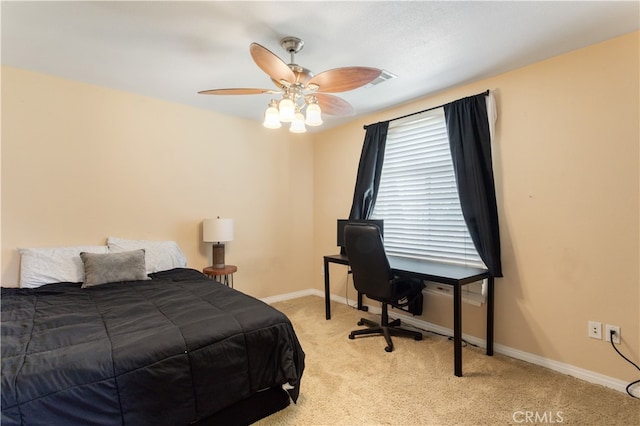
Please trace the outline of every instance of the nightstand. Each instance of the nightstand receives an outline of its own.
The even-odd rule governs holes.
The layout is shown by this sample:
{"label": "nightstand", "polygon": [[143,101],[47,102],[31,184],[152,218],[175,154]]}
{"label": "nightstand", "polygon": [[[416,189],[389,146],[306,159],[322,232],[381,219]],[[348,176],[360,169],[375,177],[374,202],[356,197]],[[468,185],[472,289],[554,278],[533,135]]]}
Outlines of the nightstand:
{"label": "nightstand", "polygon": [[207,267],[203,269],[203,273],[209,277],[229,287],[233,288],[233,275],[237,270],[237,266],[228,264],[221,268]]}

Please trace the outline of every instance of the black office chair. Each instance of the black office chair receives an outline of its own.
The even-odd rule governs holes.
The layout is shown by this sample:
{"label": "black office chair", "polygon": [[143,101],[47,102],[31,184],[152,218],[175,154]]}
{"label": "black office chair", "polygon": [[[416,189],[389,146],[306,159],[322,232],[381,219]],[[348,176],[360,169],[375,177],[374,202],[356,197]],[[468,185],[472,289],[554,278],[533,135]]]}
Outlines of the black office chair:
{"label": "black office chair", "polygon": [[372,224],[347,224],[344,231],[346,255],[348,257],[356,289],[371,299],[376,300],[382,303],[382,317],[380,325],[362,317],[357,325],[366,325],[370,328],[352,331],[348,338],[353,339],[359,335],[379,334],[384,336],[387,344],[385,351],[390,352],[394,350],[391,335],[412,337],[416,340],[422,340],[422,333],[415,331],[399,328],[401,323],[399,318],[389,324],[388,305],[392,306],[413,314],[420,314],[422,309],[422,290],[425,286],[421,280],[416,279],[395,277],[392,272],[387,258],[379,228]]}

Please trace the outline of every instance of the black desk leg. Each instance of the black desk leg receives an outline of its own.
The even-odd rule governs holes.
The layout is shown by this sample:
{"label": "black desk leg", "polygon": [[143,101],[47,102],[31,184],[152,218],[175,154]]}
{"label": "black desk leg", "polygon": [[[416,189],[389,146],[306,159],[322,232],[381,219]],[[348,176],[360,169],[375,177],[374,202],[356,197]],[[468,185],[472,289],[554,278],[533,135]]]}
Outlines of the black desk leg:
{"label": "black desk leg", "polygon": [[324,262],[324,273],[325,295],[325,312],[326,320],[331,320],[330,292],[330,288],[329,267],[329,262],[325,257]]}
{"label": "black desk leg", "polygon": [[454,307],[454,375],[458,377],[462,377],[462,337],[461,314],[461,285],[458,283],[454,285],[454,298],[453,296]]}
{"label": "black desk leg", "polygon": [[492,357],[493,353],[493,343],[494,321],[494,279],[491,275],[487,280],[488,281],[487,302],[487,316],[486,347],[486,354]]}

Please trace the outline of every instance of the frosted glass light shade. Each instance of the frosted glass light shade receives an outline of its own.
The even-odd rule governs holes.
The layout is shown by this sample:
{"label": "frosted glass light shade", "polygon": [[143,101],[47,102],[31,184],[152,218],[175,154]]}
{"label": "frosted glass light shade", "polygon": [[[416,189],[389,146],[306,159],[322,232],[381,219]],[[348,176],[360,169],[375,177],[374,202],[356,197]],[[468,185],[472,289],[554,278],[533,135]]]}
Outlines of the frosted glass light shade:
{"label": "frosted glass light shade", "polygon": [[304,121],[304,116],[299,112],[297,113],[296,113],[294,118],[292,122],[291,121],[290,131],[294,133],[302,133],[306,132],[305,122]]}
{"label": "frosted glass light shade", "polygon": [[214,219],[205,219],[203,222],[203,242],[223,242],[232,241],[234,237],[233,219],[225,218],[218,218]]}
{"label": "frosted glass light shade", "polygon": [[283,98],[279,103],[279,120],[282,122],[290,122],[294,119],[295,113],[295,106],[292,100],[288,98]]}
{"label": "frosted glass light shade", "polygon": [[306,115],[305,124],[311,126],[320,126],[323,122],[321,116],[321,110],[319,104],[312,103],[307,106],[306,111]]}
{"label": "frosted glass light shade", "polygon": [[272,129],[276,129],[281,127],[280,114],[277,107],[273,106],[269,106],[265,112],[265,118],[263,124],[264,127]]}

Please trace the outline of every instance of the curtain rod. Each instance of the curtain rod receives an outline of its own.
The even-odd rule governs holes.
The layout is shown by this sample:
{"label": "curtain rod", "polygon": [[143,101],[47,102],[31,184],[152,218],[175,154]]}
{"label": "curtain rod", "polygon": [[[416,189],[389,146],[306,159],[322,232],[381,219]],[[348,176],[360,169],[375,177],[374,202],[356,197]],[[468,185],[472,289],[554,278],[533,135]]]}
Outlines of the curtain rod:
{"label": "curtain rod", "polygon": [[[436,109],[443,107],[455,101],[453,101],[445,104],[444,104],[426,109],[398,117],[390,119],[385,121],[389,122],[409,117],[415,115],[416,115]],[[489,90],[485,90],[487,91],[468,97],[483,95],[487,96],[489,94]],[[364,129],[366,129],[372,124],[368,124],[363,126]],[[465,99],[467,98],[462,98],[458,100]]]}

